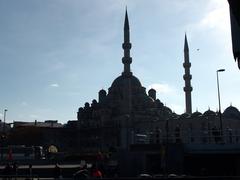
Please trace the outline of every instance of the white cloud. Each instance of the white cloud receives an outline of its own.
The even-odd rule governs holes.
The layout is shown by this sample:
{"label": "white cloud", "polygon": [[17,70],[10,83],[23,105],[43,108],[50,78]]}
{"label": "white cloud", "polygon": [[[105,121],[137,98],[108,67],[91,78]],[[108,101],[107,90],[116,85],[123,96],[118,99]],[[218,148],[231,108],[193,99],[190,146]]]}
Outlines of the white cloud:
{"label": "white cloud", "polygon": [[1,112],[0,115],[1,119],[3,116],[3,114]]}
{"label": "white cloud", "polygon": [[199,23],[199,27],[205,28],[212,29],[216,30],[216,32],[227,32],[229,31],[229,27],[225,24],[230,24],[229,21],[229,12],[228,5],[227,1],[216,0],[212,0],[210,1],[209,2],[209,10],[205,16],[201,19]]}
{"label": "white cloud", "polygon": [[59,87],[59,84],[55,83],[51,84],[50,83],[50,87]]}
{"label": "white cloud", "polygon": [[155,84],[152,84],[147,88],[148,90],[152,88],[156,90],[158,92],[156,93],[168,94],[173,92],[175,90],[167,84],[153,83]]}

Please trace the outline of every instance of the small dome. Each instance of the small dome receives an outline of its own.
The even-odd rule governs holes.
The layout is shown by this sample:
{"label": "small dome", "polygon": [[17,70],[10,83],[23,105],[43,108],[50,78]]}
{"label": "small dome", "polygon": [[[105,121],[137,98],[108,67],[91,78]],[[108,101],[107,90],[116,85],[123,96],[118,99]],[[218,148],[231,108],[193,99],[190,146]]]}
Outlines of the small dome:
{"label": "small dome", "polygon": [[171,114],[171,118],[178,118],[180,116],[174,112]]}
{"label": "small dome", "polygon": [[240,112],[239,111],[236,107],[230,106],[228,108],[227,107],[223,113],[224,118],[225,117],[232,118],[240,119]]}
{"label": "small dome", "polygon": [[193,113],[192,113],[191,117],[198,117],[202,115],[202,113],[197,111]]}
{"label": "small dome", "polygon": [[150,89],[149,89],[148,93],[154,92],[155,94],[156,92],[156,90],[152,88]]}
{"label": "small dome", "polygon": [[106,94],[106,91],[103,89],[102,88],[99,92],[99,93],[104,94]]}
{"label": "small dome", "polygon": [[148,92],[148,96],[150,97],[154,100],[156,100],[156,90],[151,88]]}
{"label": "small dome", "polygon": [[190,117],[191,116],[187,113],[182,113],[184,114],[181,114],[179,118],[183,119],[186,118]]}
{"label": "small dome", "polygon": [[209,110],[206,111],[202,114],[205,116],[215,116],[217,114],[215,112],[209,109]]}
{"label": "small dome", "polygon": [[84,110],[81,106],[78,110],[78,112],[80,112]]}
{"label": "small dome", "polygon": [[97,103],[96,99],[93,99],[92,102],[91,106],[94,107],[98,104]]}
{"label": "small dome", "polygon": [[90,105],[87,101],[85,104],[85,108],[89,108],[90,106]]}

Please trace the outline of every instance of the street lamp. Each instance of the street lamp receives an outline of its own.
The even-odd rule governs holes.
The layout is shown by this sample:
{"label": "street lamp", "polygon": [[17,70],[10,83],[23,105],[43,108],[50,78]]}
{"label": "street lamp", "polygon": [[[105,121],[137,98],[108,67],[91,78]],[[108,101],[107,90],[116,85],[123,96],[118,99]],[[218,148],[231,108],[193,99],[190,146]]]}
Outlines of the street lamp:
{"label": "street lamp", "polygon": [[6,119],[6,115],[7,109],[4,109],[4,122],[3,126],[4,124],[3,129],[4,134],[5,133],[5,129]]}
{"label": "street lamp", "polygon": [[3,160],[3,150],[5,138],[5,125],[6,121],[5,123],[6,119],[6,115],[7,109],[4,109],[4,113],[3,118],[4,118],[3,129],[3,133],[2,133],[0,138],[1,144],[1,160]]}
{"label": "street lamp", "polygon": [[219,80],[218,73],[221,72],[225,71],[225,69],[219,69],[216,71],[217,75],[217,82],[218,96],[219,109],[219,113],[220,127],[220,131],[221,137],[223,134],[223,126],[222,119],[221,110],[220,95]]}

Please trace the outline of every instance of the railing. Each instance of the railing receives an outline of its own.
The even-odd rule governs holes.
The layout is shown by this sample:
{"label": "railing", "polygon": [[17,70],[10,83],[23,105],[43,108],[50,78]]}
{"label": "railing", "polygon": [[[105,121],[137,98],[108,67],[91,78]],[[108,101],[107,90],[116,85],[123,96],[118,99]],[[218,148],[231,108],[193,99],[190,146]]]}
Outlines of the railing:
{"label": "railing", "polygon": [[140,136],[142,137],[135,136],[134,141],[134,143],[146,144],[155,143],[153,144],[168,143],[174,143],[195,144],[240,144],[240,130],[233,130],[229,129],[222,132],[222,134],[220,130],[208,130],[192,131],[188,130],[183,132],[170,132],[167,134],[166,132],[160,133],[162,132],[154,132],[146,133],[146,136]]}
{"label": "railing", "polygon": [[37,175],[0,175],[0,179],[7,180],[15,180],[19,179],[34,180],[39,180],[39,176]]}

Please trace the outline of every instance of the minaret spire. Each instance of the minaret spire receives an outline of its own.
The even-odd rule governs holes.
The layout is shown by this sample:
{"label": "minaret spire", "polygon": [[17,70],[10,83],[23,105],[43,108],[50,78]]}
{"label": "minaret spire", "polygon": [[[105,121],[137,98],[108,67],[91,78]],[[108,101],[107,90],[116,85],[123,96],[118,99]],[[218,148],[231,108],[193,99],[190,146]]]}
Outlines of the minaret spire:
{"label": "minaret spire", "polygon": [[188,45],[187,36],[185,32],[185,37],[184,48],[184,52],[189,52],[189,51]]}
{"label": "minaret spire", "polygon": [[183,66],[185,70],[185,75],[184,73],[183,78],[185,81],[185,87],[183,88],[185,92],[185,97],[186,109],[186,113],[191,114],[192,112],[192,108],[191,93],[192,89],[191,84],[192,74],[191,76],[190,71],[191,63],[189,61],[189,51],[187,37],[186,32],[185,34],[184,51],[184,61]]}
{"label": "minaret spire", "polygon": [[126,9],[124,25],[124,44],[123,42],[122,47],[124,50],[124,57],[122,58],[122,62],[124,65],[124,70],[122,74],[122,75],[127,76],[131,76],[132,74],[130,67],[130,65],[132,62],[132,58],[130,56],[131,43],[130,42],[130,31],[128,17],[127,9]]}

